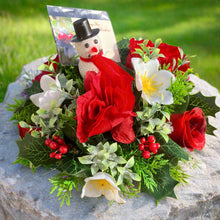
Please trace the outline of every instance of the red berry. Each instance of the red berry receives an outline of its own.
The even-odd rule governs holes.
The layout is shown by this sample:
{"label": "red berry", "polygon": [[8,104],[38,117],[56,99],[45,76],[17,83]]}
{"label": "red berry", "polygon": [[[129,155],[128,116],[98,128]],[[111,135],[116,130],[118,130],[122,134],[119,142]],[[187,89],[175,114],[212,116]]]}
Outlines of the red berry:
{"label": "red berry", "polygon": [[138,148],[139,146],[139,150],[142,150],[140,151],[144,150],[144,146],[145,147],[143,143],[141,144],[139,144]]}
{"label": "red berry", "polygon": [[45,140],[45,145],[48,146],[49,146],[52,141],[52,140],[48,138],[48,139]]}
{"label": "red berry", "polygon": [[66,154],[68,150],[67,146],[64,145],[60,147],[59,150],[61,154]]}
{"label": "red berry", "polygon": [[56,154],[55,152],[51,152],[49,156],[51,157],[49,158],[54,158]]}
{"label": "red berry", "polygon": [[153,151],[157,150],[157,147],[155,143],[150,143],[149,148],[149,149],[152,153]]}
{"label": "red berry", "polygon": [[156,148],[159,149],[160,148],[160,144],[158,143],[156,143]]}
{"label": "red berry", "polygon": [[55,155],[55,159],[59,159],[58,160],[62,158],[62,155],[58,153],[58,154]]}
{"label": "red berry", "polygon": [[140,142],[143,144],[145,144],[146,140],[144,137],[140,139]]}
{"label": "red berry", "polygon": [[150,156],[150,152],[148,151],[144,151],[142,155],[145,159],[148,159]]}
{"label": "red berry", "polygon": [[49,146],[52,150],[54,150],[58,148],[58,144],[56,142],[52,141]]}
{"label": "red berry", "polygon": [[65,144],[64,140],[61,138],[60,138],[56,141],[60,144]]}
{"label": "red berry", "polygon": [[59,138],[59,136],[58,135],[54,135],[53,138],[53,140],[57,141]]}
{"label": "red berry", "polygon": [[148,136],[147,141],[150,143],[154,143],[155,141],[155,137],[153,135],[149,135],[151,136]]}

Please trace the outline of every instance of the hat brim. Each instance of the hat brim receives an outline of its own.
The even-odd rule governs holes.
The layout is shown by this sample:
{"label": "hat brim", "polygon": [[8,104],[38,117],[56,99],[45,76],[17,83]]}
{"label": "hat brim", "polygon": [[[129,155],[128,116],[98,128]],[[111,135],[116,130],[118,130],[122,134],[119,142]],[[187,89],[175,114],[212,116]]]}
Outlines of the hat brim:
{"label": "hat brim", "polygon": [[71,39],[71,42],[80,42],[95,36],[99,33],[100,29],[96,28],[98,29],[92,29],[92,34],[88,36],[81,39],[78,39],[76,35]]}

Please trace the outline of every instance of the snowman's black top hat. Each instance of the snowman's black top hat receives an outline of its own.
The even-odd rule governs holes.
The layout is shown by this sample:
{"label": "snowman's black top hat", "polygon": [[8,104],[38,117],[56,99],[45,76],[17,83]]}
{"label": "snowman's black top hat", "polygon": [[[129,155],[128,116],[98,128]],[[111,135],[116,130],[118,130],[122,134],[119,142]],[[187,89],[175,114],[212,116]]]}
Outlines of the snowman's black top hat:
{"label": "snowman's black top hat", "polygon": [[87,18],[83,18],[81,19],[80,19],[74,22],[73,23],[74,28],[75,32],[76,35],[73,37],[71,41],[74,42],[79,42],[85,40],[94,36],[98,34],[100,30],[98,29],[91,29],[90,25]]}

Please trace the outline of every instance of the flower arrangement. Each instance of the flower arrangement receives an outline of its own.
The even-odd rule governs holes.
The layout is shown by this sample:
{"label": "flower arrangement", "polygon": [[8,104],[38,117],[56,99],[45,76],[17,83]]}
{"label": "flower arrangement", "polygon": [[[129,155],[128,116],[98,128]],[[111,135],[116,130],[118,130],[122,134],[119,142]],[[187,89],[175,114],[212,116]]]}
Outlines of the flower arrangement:
{"label": "flower arrangement", "polygon": [[59,62],[59,56],[40,66],[42,73],[35,77],[30,87],[24,89],[25,98],[17,101],[8,107],[14,112],[12,119],[18,121],[19,134],[21,139],[17,141],[19,152],[16,163],[21,163],[35,171],[40,165],[49,168],[55,168],[61,172],[48,180],[52,183],[51,193],[58,191],[57,195],[62,204],[70,205],[71,190],[82,190],[81,197],[98,197],[104,195],[108,200],[120,203],[125,203],[124,197],[136,196],[140,192],[145,192],[150,194],[158,201],[167,196],[175,198],[174,187],[179,183],[187,181],[187,175],[181,167],[181,162],[187,163],[190,159],[189,151],[202,150],[205,145],[205,134],[214,135],[215,128],[209,124],[207,116],[214,116],[220,109],[215,103],[215,97],[205,97],[200,93],[192,94],[193,84],[190,80],[190,74],[194,73],[190,66],[190,57],[186,56],[181,48],[163,43],[159,38],[153,43],[149,40],[137,40],[133,39],[124,39],[117,43],[122,61],[119,65],[124,71],[120,76],[113,70],[96,73],[89,71],[83,79],[79,73],[78,66],[62,66]]}

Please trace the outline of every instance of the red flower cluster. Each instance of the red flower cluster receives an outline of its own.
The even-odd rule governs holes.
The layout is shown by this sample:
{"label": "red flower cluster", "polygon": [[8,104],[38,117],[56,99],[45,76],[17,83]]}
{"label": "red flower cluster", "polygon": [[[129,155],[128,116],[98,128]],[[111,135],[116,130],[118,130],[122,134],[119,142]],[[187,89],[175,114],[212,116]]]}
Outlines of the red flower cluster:
{"label": "red flower cluster", "polygon": [[187,111],[183,114],[172,114],[170,120],[172,123],[174,130],[169,136],[174,141],[178,144],[183,147],[185,147],[192,152],[194,148],[198,150],[202,150],[205,145],[205,141],[206,125],[207,125],[205,117],[203,111],[198,107],[196,107],[190,111]]}
{"label": "red flower cluster", "polygon": [[[166,57],[159,57],[158,60],[160,62],[161,66],[170,64],[169,69],[171,72],[177,68],[178,61],[181,57],[178,47],[166,44],[167,43],[161,43],[158,48],[160,49],[160,53],[164,55]],[[126,66],[132,69],[133,69],[131,62],[131,58],[134,57],[140,57],[140,55],[136,54],[134,54],[135,50],[136,49],[140,49],[142,48],[138,45],[141,44],[145,41],[144,40],[140,40],[138,41],[134,39],[136,38],[132,38],[131,40],[130,38],[130,43],[129,47],[130,51],[127,57],[127,59]],[[179,67],[178,70],[180,70],[184,72],[186,72],[187,69],[190,68],[190,64],[188,63]],[[149,40],[146,46],[149,47],[154,47],[154,43],[153,43]],[[173,59],[175,59],[176,63],[176,64],[173,69]]]}
{"label": "red flower cluster", "polygon": [[132,91],[132,86],[131,86],[133,79],[128,73],[118,67],[117,71],[109,65],[110,69],[97,74],[93,72],[87,72],[85,80],[85,85],[86,93],[78,97],[77,102],[77,107],[76,111],[77,117],[77,136],[81,142],[86,142],[89,137],[100,134],[105,132],[110,131],[114,140],[123,143],[129,143],[134,142],[135,136],[133,129],[133,118],[137,114],[133,112],[133,108],[135,103],[135,97]]}
{"label": "red flower cluster", "polygon": [[[38,75],[34,78],[35,81],[39,81],[39,83],[41,78],[43,75],[47,75],[52,73],[47,71],[42,71],[42,73]],[[59,58],[58,53],[55,58],[54,57],[53,61],[58,62],[59,62]],[[57,69],[57,64],[55,63],[53,63],[53,67],[56,73]],[[51,63],[51,61],[48,61],[44,63],[44,64],[49,66]]]}

